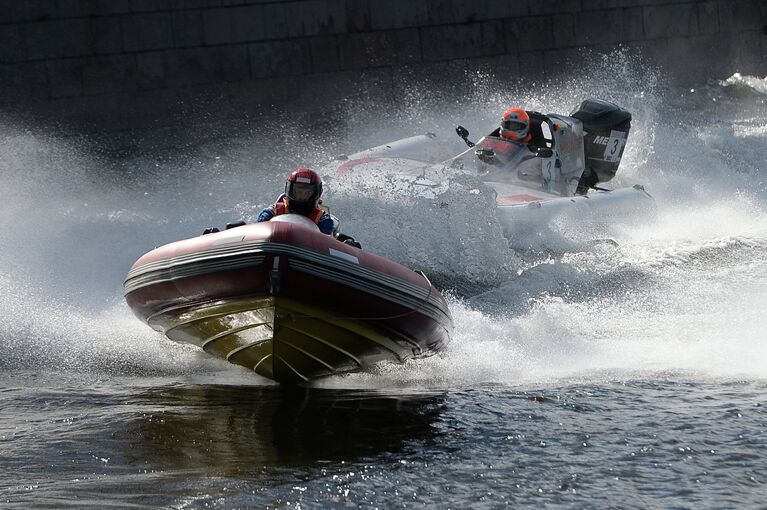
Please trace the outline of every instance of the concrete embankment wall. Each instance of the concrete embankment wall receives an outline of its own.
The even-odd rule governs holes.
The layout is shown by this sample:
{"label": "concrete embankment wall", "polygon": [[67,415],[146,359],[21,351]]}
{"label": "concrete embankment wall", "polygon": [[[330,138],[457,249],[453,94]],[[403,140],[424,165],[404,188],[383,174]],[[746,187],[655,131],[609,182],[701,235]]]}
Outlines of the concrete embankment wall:
{"label": "concrete embankment wall", "polygon": [[175,125],[207,118],[227,118],[259,115],[272,108],[307,111],[325,108],[340,100],[369,93],[396,94],[401,81],[428,75],[459,79],[466,70],[485,69],[521,80],[550,79],[566,65],[580,63],[583,47],[606,53],[620,46],[641,54],[648,64],[670,71],[671,81],[699,83],[709,77],[725,78],[735,71],[767,75],[767,1],[759,0],[199,0],[0,0],[0,106],[3,112],[83,124],[105,129]]}

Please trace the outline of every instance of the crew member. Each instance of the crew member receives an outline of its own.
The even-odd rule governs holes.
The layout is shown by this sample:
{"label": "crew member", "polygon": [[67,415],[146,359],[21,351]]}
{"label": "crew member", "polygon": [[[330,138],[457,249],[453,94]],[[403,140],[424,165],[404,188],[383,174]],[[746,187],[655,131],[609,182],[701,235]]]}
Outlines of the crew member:
{"label": "crew member", "polygon": [[530,132],[530,118],[527,112],[523,108],[512,107],[504,111],[502,115],[499,131],[499,136],[502,138],[522,143],[529,143],[532,139]]}
{"label": "crew member", "polygon": [[499,142],[492,138],[500,138],[504,140],[521,144],[526,144],[529,151],[535,154],[537,152],[530,129],[531,120],[529,114],[524,109],[516,107],[512,107],[507,109],[502,113],[500,126],[487,136],[489,137],[475,153],[479,160],[487,164],[493,165],[498,164],[497,155],[508,153],[513,150],[510,144]]}
{"label": "crew member", "polygon": [[[269,221],[276,216],[288,213],[299,214],[307,217],[314,222],[322,233],[329,235],[335,235],[337,228],[337,220],[319,206],[323,188],[320,176],[312,170],[306,167],[300,167],[290,173],[286,179],[285,192],[278,197],[275,204],[262,210],[257,218],[257,222]],[[352,237],[339,233],[335,236],[338,240],[359,248],[360,246]]]}
{"label": "crew member", "polygon": [[290,173],[285,183],[285,192],[278,197],[275,204],[264,209],[260,212],[257,222],[269,221],[275,216],[288,213],[300,214],[309,218],[317,225],[322,232],[329,235],[333,234],[334,224],[332,216],[319,207],[322,190],[322,181],[319,175],[311,169],[304,167],[300,167]]}

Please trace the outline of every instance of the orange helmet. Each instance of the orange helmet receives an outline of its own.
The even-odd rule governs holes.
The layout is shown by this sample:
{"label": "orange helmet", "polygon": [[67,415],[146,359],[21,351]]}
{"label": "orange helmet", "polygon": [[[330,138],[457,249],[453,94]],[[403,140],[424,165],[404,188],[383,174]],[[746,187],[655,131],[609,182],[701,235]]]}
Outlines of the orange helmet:
{"label": "orange helmet", "polygon": [[290,173],[287,178],[285,188],[286,204],[288,212],[308,215],[318,206],[319,200],[322,193],[322,181],[319,175],[312,170],[306,167],[300,167]]}
{"label": "orange helmet", "polygon": [[530,117],[524,109],[520,108],[509,108],[503,112],[500,127],[500,137],[514,141],[527,142],[529,135]]}

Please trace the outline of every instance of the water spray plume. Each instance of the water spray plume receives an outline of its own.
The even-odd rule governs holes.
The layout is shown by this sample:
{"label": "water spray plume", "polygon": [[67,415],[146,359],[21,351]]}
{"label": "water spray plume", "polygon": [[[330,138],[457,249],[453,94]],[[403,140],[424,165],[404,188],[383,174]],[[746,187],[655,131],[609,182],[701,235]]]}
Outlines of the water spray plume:
{"label": "water spray plume", "polygon": [[[565,85],[509,83],[489,73],[470,71],[464,88],[436,91],[416,81],[400,84],[395,98],[369,95],[328,113],[325,123],[296,125],[284,118],[267,119],[259,128],[224,134],[174,152],[163,149],[134,156],[111,157],[89,143],[9,125],[0,126],[1,225],[6,233],[0,241],[1,364],[3,368],[97,371],[114,374],[184,374],[219,370],[219,364],[164,339],[135,320],[122,302],[121,282],[131,262],[151,247],[201,233],[203,228],[241,219],[250,221],[281,192],[287,172],[299,164],[319,168],[332,157],[427,131],[450,133],[459,123],[482,135],[496,127],[500,111],[511,105],[565,114],[587,96],[616,102],[633,113],[631,134],[615,187],[642,182],[659,203],[658,223],[611,233],[617,245],[594,246],[577,237],[557,245],[557,233],[536,232],[534,253],[511,252],[494,215],[491,191],[469,176],[440,181],[432,197],[415,198],[392,176],[378,175],[365,180],[329,179],[325,199],[348,232],[360,240],[365,248],[433,275],[454,295],[450,306],[456,322],[455,341],[444,354],[401,367],[382,366],[373,374],[357,374],[320,383],[325,385],[374,387],[384,385],[440,387],[613,376],[640,377],[660,371],[685,371],[700,377],[767,377],[767,351],[759,325],[767,307],[764,291],[767,229],[764,217],[767,138],[765,111],[709,121],[706,108],[739,102],[726,91],[732,87],[749,87],[754,94],[763,94],[763,79],[736,75],[700,94],[719,99],[702,104],[665,87],[656,73],[626,50],[592,57],[602,64],[587,76],[570,76]],[[696,109],[678,108],[690,100]]]}

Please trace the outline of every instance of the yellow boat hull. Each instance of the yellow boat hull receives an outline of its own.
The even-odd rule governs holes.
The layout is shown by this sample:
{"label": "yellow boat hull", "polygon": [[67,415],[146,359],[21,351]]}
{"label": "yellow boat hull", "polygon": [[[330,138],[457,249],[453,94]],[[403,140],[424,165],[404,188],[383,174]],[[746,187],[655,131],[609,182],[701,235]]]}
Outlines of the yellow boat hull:
{"label": "yellow boat hull", "polygon": [[283,383],[301,383],[320,377],[359,370],[378,362],[386,360],[400,362],[424,353],[424,349],[416,342],[403,335],[395,335],[391,330],[343,317],[317,306],[309,306],[284,298],[269,296],[252,299],[241,299],[202,305],[179,312],[170,311],[151,318],[149,324],[155,329],[163,331],[170,339],[199,346],[210,354],[255,371],[259,375]]}

